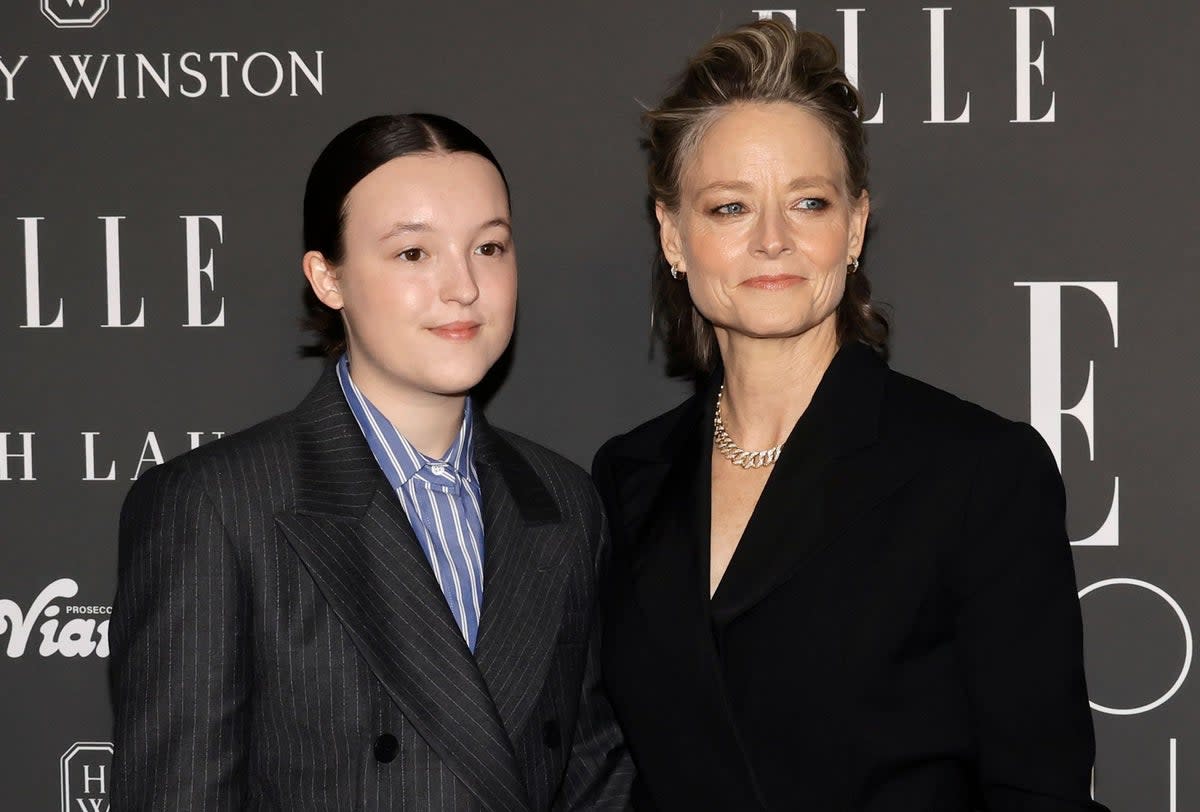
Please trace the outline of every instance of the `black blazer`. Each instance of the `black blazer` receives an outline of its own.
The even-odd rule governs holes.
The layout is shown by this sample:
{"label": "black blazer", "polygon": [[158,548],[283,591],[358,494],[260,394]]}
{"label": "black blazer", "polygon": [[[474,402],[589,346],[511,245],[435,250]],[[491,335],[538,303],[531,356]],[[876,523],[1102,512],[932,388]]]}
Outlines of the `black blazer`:
{"label": "black blazer", "polygon": [[1094,743],[1082,662],[1081,621],[1065,524],[1063,486],[1051,452],[1035,432],[890,370],[872,351],[857,344],[841,349],[788,440],[713,600],[708,597],[711,435],[716,383],[672,411],[603,446],[592,471],[613,524],[614,562],[606,604],[603,664],[608,691],[639,771],[633,797],[637,809],[919,812],[1099,810],[1088,798]]}
{"label": "black blazer", "polygon": [[485,535],[484,603],[476,655],[468,650],[402,508],[355,422],[331,367],[297,410],[152,469],[135,484],[122,511],[118,589],[114,607],[111,670],[115,726],[112,801],[113,810],[521,810],[625,808],[631,774],[619,732],[598,683],[597,579],[609,543],[600,503],[584,472],[550,451],[477,421],[475,462],[482,486]]}

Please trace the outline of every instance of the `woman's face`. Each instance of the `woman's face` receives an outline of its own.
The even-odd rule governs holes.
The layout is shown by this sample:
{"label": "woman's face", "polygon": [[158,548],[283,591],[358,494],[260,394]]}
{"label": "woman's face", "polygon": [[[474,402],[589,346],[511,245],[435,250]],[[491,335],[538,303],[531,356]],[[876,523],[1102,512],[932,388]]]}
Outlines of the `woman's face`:
{"label": "woman's face", "polygon": [[658,206],[663,249],[669,262],[685,272],[691,298],[701,314],[711,321],[723,346],[731,333],[756,338],[786,338],[802,335],[816,327],[836,328],[836,309],[843,295],[848,264],[860,253],[869,207],[866,191],[855,202],[847,198],[843,157],[833,133],[816,117],[794,103],[738,104],[721,113],[684,163],[678,212]]}
{"label": "woman's face", "polygon": [[413,154],[392,160],[372,171],[352,188],[346,199],[343,261],[333,268],[318,254],[306,255],[306,271],[320,299],[343,313],[353,371],[359,380],[368,376],[380,385],[443,395],[461,395],[477,384],[508,346],[513,330],[516,302],[516,263],[505,184],[493,164],[471,152]]}

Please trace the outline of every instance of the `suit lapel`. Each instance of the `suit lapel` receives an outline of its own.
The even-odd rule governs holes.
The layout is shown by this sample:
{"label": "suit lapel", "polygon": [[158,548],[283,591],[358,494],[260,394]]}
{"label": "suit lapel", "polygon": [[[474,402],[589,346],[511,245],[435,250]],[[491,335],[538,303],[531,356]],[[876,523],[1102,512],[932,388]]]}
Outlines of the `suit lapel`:
{"label": "suit lapel", "polygon": [[372,671],[425,740],[489,809],[505,810],[527,809],[526,793],[510,741],[480,670],[466,645],[398,499],[387,482],[351,414],[331,368],[295,414],[300,465],[296,511],[275,517],[280,527]]}
{"label": "suit lapel", "polygon": [[728,776],[727,808],[750,808],[763,802],[729,703],[713,631],[746,612],[800,572],[811,558],[837,540],[856,520],[910,479],[920,469],[910,461],[916,453],[905,438],[887,437],[882,421],[882,406],[889,369],[870,349],[853,344],[840,350],[808,408],[789,438],[714,598],[708,600],[711,491],[712,416],[720,370],[705,390],[679,408],[677,419],[660,434],[648,435],[642,444],[623,447],[609,463],[617,489],[612,498],[620,507],[634,599],[655,642],[690,680],[686,694],[695,699],[694,711],[679,722],[693,735],[704,740],[708,749],[694,769]]}
{"label": "suit lapel", "polygon": [[711,441],[706,441],[705,423],[701,413],[702,396],[697,396],[695,407],[677,431],[676,451],[671,462],[662,472],[662,478],[644,524],[638,532],[638,542],[633,548],[632,571],[636,595],[651,617],[663,618],[672,636],[682,632],[707,650],[712,650],[711,634],[707,628],[701,540],[709,537],[709,523],[706,508],[709,501],[708,470],[705,460]]}
{"label": "suit lapel", "polygon": [[634,595],[659,646],[691,680],[686,693],[696,699],[695,712],[684,722],[705,744],[706,763],[696,763],[695,770],[723,774],[731,783],[722,799],[712,799],[717,806],[731,799],[761,801],[729,703],[708,610],[707,546],[710,535],[710,484],[711,424],[708,408],[715,400],[715,389],[697,395],[663,448],[671,462],[661,470],[661,483],[642,484],[656,494],[647,516],[637,529],[631,564]]}
{"label": "suit lapel", "polygon": [[564,537],[559,511],[547,488],[521,454],[483,419],[476,419],[476,469],[481,481],[485,543],[483,606],[475,658],[506,730],[515,741],[539,695],[551,660],[561,621],[563,594],[568,576],[559,567],[572,540]]}
{"label": "suit lapel", "polygon": [[808,409],[796,424],[752,514],[712,604],[713,618],[722,627],[746,612],[802,570],[808,559],[843,535],[855,521],[912,477],[918,468],[910,462],[920,456],[896,452],[897,442],[881,442],[881,414],[888,367],[869,349],[855,343],[840,350],[822,380]]}

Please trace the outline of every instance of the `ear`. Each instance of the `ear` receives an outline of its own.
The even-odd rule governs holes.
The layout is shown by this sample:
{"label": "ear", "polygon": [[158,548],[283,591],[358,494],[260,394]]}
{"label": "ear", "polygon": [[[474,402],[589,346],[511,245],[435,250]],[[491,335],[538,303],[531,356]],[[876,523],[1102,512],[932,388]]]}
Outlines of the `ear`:
{"label": "ear", "polygon": [[[679,228],[676,214],[672,213],[660,200],[655,202],[655,214],[660,226],[660,244],[663,252],[669,264],[682,266],[683,260],[683,254]],[[681,270],[687,270],[681,266]]]}
{"label": "ear", "polygon": [[327,306],[335,310],[341,310],[344,305],[343,297],[339,289],[338,280],[334,266],[328,262],[322,253],[318,251],[310,251],[305,253],[302,261],[304,274],[317,298]]}
{"label": "ear", "polygon": [[852,202],[852,208],[850,216],[850,221],[848,255],[855,257],[861,254],[865,237],[865,233],[870,211],[870,199],[869,192],[864,189],[857,200]]}

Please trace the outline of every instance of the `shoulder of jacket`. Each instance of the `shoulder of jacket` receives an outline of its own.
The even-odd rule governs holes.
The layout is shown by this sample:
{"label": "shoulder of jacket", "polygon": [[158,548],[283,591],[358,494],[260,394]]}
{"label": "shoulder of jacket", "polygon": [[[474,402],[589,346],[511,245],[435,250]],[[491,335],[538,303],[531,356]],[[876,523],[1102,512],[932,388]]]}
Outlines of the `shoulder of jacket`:
{"label": "shoulder of jacket", "polygon": [[965,459],[974,459],[979,467],[1019,465],[1035,459],[1040,463],[1053,456],[1041,435],[1029,423],[1004,417],[988,409],[924,382],[896,372],[890,372],[886,391],[883,423],[887,433],[916,440],[931,450],[941,449]]}
{"label": "shoulder of jacket", "polygon": [[1018,426],[1025,425],[1002,416],[984,407],[927,383],[891,370],[885,392],[885,419],[896,428],[908,431],[931,431],[956,441],[974,438],[981,440],[1010,433]]}
{"label": "shoulder of jacket", "polygon": [[693,395],[671,409],[648,420],[628,431],[610,438],[604,443],[596,454],[596,458],[630,457],[635,458],[656,458],[662,455],[663,443],[669,439],[694,409],[700,396]]}
{"label": "shoulder of jacket", "polygon": [[247,428],[204,444],[146,470],[134,485],[135,490],[168,487],[174,488],[199,486],[211,495],[220,490],[220,486],[231,479],[254,478],[255,470],[264,471],[269,466],[274,469],[272,473],[277,476],[281,465],[291,468],[294,444],[291,412],[267,419]]}
{"label": "shoulder of jacket", "polygon": [[586,470],[558,452],[523,436],[504,429],[492,427],[498,436],[512,448],[532,469],[537,476],[553,491],[561,496],[564,486],[571,495],[588,501],[594,498],[594,486]]}

